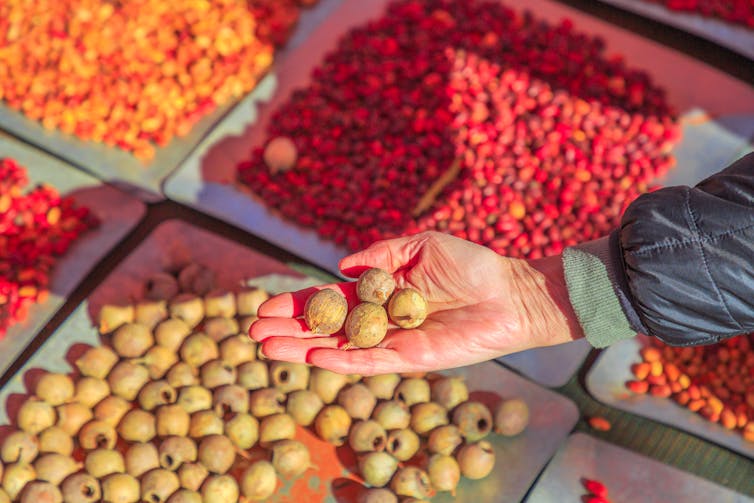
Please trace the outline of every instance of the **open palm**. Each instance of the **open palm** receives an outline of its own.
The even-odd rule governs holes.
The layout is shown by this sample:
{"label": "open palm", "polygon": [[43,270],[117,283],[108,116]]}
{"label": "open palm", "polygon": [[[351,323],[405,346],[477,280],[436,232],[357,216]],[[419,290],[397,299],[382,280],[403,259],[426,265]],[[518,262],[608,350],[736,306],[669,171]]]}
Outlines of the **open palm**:
{"label": "open palm", "polygon": [[254,339],[263,343],[263,351],[269,358],[309,363],[338,372],[368,375],[392,372],[428,371],[468,365],[525,349],[568,341],[579,336],[568,302],[557,276],[559,257],[533,262],[502,257],[484,247],[448,235],[430,232],[376,243],[364,251],[345,257],[339,264],[345,276],[356,277],[366,268],[379,267],[392,273],[399,288],[411,287],[422,293],[428,301],[430,315],[419,328],[407,330],[392,326],[383,341],[373,349],[337,349],[347,342],[342,332],[328,337],[312,334],[300,318],[307,298],[315,289],[332,288],[343,292],[351,307],[358,303],[354,282],[337,283],[274,296],[259,308],[259,320],[252,325],[250,333]]}

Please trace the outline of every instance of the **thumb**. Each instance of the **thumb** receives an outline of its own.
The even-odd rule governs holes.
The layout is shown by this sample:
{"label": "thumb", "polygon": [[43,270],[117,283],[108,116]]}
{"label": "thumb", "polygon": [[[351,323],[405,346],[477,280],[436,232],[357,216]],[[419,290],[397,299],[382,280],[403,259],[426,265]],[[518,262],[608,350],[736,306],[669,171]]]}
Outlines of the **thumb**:
{"label": "thumb", "polygon": [[417,255],[426,240],[426,234],[419,234],[375,242],[364,250],[345,257],[339,263],[339,268],[346,277],[357,277],[366,269],[375,267],[384,269],[391,274],[398,270],[414,263]]}

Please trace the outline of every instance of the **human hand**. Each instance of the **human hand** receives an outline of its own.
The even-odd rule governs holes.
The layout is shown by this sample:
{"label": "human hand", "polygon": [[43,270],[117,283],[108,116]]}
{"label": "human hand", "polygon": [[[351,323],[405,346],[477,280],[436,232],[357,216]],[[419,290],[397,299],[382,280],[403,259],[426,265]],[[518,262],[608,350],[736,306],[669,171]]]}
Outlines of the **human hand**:
{"label": "human hand", "polygon": [[379,267],[394,275],[398,288],[412,287],[422,293],[428,301],[429,315],[420,327],[406,330],[391,326],[385,339],[373,349],[338,349],[348,341],[342,333],[324,337],[310,333],[301,317],[306,299],[317,289],[333,288],[345,294],[350,308],[359,302],[355,292],[355,282],[331,284],[278,295],[265,302],[258,310],[259,319],[251,326],[250,334],[253,339],[262,343],[262,352],[271,359],[308,363],[338,372],[370,375],[394,372],[430,371],[469,365],[526,349],[566,342],[583,336],[568,299],[559,256],[530,261],[503,257],[482,246],[441,233],[429,232],[412,236],[377,242],[365,250],[343,258],[339,264],[344,276],[356,277],[367,268]]}

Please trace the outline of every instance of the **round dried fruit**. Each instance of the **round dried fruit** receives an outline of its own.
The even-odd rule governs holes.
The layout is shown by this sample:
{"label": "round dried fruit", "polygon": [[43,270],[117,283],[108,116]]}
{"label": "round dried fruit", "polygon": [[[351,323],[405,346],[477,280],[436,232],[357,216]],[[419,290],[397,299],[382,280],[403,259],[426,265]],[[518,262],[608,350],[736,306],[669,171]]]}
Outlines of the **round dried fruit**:
{"label": "round dried fruit", "polygon": [[380,343],[386,335],[388,323],[387,314],[384,308],[380,305],[369,302],[362,302],[356,306],[349,312],[345,321],[345,333],[350,343],[356,347],[365,348],[373,347]]}
{"label": "round dried fruit", "polygon": [[330,288],[326,288],[318,291],[313,294],[307,299],[304,309],[304,319],[307,326],[313,334],[317,334],[328,335],[333,334],[340,330],[346,319],[348,308],[347,301],[343,295]]}
{"label": "round dried fruit", "polygon": [[416,290],[412,288],[405,288],[397,291],[392,295],[388,303],[387,311],[392,321],[401,328],[410,329],[419,327],[424,321],[428,314],[428,304],[422,295]]}

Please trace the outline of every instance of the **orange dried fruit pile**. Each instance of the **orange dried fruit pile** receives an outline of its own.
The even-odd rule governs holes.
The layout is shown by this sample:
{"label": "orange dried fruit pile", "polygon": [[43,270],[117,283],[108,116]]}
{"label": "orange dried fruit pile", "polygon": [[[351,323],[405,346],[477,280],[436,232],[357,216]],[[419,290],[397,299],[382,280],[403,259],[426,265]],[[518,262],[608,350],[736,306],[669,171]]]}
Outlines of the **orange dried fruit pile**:
{"label": "orange dried fruit pile", "polygon": [[245,0],[176,0],[169,2],[154,0],[125,0],[118,2],[99,0],[10,0],[0,3],[0,99],[8,106],[41,123],[45,127],[124,149],[141,159],[153,158],[155,145],[164,146],[176,136],[186,135],[198,120],[219,106],[250,91],[273,60],[273,45],[260,40],[256,34],[257,23]]}

